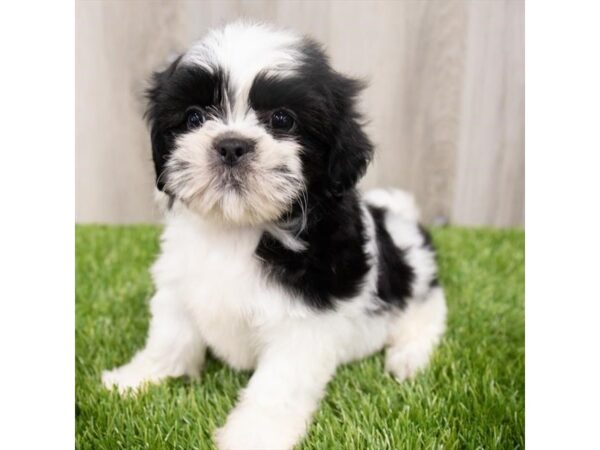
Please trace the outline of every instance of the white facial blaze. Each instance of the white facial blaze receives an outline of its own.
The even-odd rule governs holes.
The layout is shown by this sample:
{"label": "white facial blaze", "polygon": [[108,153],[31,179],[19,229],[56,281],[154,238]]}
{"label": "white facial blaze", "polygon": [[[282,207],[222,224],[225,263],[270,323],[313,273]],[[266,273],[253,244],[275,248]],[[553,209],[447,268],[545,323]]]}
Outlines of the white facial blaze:
{"label": "white facial blaze", "polygon": [[301,53],[297,50],[302,37],[287,30],[279,30],[264,24],[252,23],[244,21],[237,21],[221,29],[212,30],[205,38],[197,43],[182,58],[182,64],[198,65],[212,73],[220,68],[226,71],[230,87],[233,94],[232,113],[234,120],[239,120],[243,118],[247,110],[249,92],[256,75],[262,72],[284,76],[292,75],[301,61]]}
{"label": "white facial blaze", "polygon": [[[264,25],[236,22],[213,32],[190,49],[182,58],[182,64],[199,66],[212,73],[222,70],[227,81],[219,113],[212,116],[199,128],[180,136],[166,166],[166,188],[190,208],[204,215],[239,224],[261,224],[274,221],[290,208],[292,202],[303,195],[304,186],[300,156],[301,146],[291,139],[275,139],[265,128],[249,105],[250,88],[258,73],[272,73],[281,76],[290,76],[301,61],[297,47],[301,37],[288,32],[275,30]],[[236,167],[225,167],[217,157],[213,143],[225,134],[233,134],[242,139],[249,139],[255,142],[255,148]]]}

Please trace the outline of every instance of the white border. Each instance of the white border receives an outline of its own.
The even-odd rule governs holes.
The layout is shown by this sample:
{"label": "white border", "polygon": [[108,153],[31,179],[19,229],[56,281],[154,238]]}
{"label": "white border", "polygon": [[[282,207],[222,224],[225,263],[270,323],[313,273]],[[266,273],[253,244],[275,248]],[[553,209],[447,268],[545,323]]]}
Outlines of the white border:
{"label": "white border", "polygon": [[528,449],[576,449],[597,448],[599,442],[600,370],[600,264],[598,260],[600,247],[600,6],[597,2],[531,1],[526,3],[526,272],[527,276],[526,303],[526,441]]}
{"label": "white border", "polygon": [[8,2],[0,3],[0,54],[2,58],[0,112],[0,193],[1,228],[0,233],[0,405],[1,411],[0,448],[67,449],[74,447],[74,4],[70,1]]}

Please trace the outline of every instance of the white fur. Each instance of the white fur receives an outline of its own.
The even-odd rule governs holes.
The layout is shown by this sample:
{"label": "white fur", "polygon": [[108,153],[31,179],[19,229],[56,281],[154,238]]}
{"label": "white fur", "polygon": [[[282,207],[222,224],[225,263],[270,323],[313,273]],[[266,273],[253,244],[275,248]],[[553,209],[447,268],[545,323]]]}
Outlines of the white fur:
{"label": "white fur", "polygon": [[259,72],[264,72],[273,75],[288,76],[293,73],[300,61],[301,55],[296,48],[301,40],[300,36],[288,30],[280,30],[265,24],[238,21],[229,24],[223,28],[213,30],[203,39],[195,44],[182,58],[183,64],[191,64],[200,66],[212,72],[218,68],[225,68],[230,78],[230,82],[234,89],[235,100],[232,110],[232,117],[237,120],[244,117],[247,107],[247,99],[252,83]]}
{"label": "white fur", "polygon": [[409,302],[405,310],[401,312],[392,327],[388,342],[388,348],[386,352],[386,369],[399,381],[414,377],[418,372],[425,368],[435,347],[439,342],[445,330],[446,318],[446,305],[444,293],[439,286],[430,291],[427,298]]}
{"label": "white fur", "polygon": [[[165,181],[168,189],[192,209],[205,216],[209,216],[228,222],[251,224],[263,223],[275,220],[287,209],[296,198],[302,198],[304,187],[299,143],[289,140],[276,140],[258,123],[254,112],[249,111],[244,121],[227,124],[217,118],[209,118],[200,129],[181,135],[176,142],[176,146],[167,163]],[[234,133],[256,142],[256,150],[247,162],[243,172],[244,191],[237,191],[234,186],[236,169],[224,171],[222,164],[215,164],[214,140],[228,133]],[[231,178],[231,185],[227,185],[227,178]],[[277,170],[283,166],[286,171]]]}
{"label": "white fur", "polygon": [[407,192],[397,189],[383,189],[379,188],[370,190],[364,194],[364,198],[367,203],[374,206],[385,208],[395,215],[400,216],[404,219],[414,224],[418,223],[420,219],[420,213],[415,200],[413,196]]}
{"label": "white fur", "polygon": [[[151,270],[158,291],[151,301],[152,320],[146,346],[126,365],[102,375],[106,387],[117,386],[121,392],[166,378],[186,375],[198,377],[207,345],[219,357],[236,369],[255,369],[255,373],[223,428],[218,430],[216,438],[219,449],[290,449],[301,439],[337,366],[369,355],[389,344],[385,366],[400,380],[412,376],[425,366],[444,329],[445,305],[442,289],[431,290],[429,297],[409,300],[408,308],[397,314],[373,314],[369,312],[377,279],[377,266],[373,265],[360,295],[331,312],[314,311],[287,291],[267,281],[254,252],[262,231],[259,227],[226,225],[203,219],[177,201],[167,216],[166,227],[162,237],[162,253]],[[363,207],[368,237],[367,251],[377,260],[373,220]]]}

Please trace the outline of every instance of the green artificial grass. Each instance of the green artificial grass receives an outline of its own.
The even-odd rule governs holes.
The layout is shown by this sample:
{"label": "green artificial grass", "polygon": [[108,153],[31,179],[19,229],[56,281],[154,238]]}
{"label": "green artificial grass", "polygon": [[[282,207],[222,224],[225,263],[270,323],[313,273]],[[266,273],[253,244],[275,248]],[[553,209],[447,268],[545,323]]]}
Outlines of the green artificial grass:
{"label": "green artificial grass", "polygon": [[[441,281],[446,290],[449,309],[448,330],[428,369],[413,381],[398,384],[383,371],[383,354],[339,368],[315,417],[308,436],[298,448],[305,449],[473,449],[477,448],[508,449],[524,447],[524,235],[522,231],[446,228],[432,230],[437,247]],[[159,227],[151,226],[76,226],[76,447],[80,449],[212,449],[212,432],[224,423],[227,414],[235,403],[237,393],[248,381],[250,374],[236,372],[209,356],[200,381],[170,380],[133,397],[122,397],[103,388],[100,383],[100,371],[125,363],[144,343],[149,318],[147,305],[153,289],[148,270],[158,250]]]}

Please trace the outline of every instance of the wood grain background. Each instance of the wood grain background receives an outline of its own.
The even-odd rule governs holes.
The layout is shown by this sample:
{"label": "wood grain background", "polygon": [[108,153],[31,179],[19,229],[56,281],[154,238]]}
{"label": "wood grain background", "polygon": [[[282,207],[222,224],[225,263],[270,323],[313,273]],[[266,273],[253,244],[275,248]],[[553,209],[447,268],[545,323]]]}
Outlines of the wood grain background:
{"label": "wood grain background", "polygon": [[325,44],[337,69],[370,81],[362,100],[362,107],[370,119],[368,130],[377,147],[377,156],[361,186],[398,186],[412,191],[418,198],[426,222],[500,226],[522,226],[524,222],[524,5],[522,0],[422,1],[304,1],[279,0],[223,1],[77,1],[76,6],[76,221],[117,223],[152,222],[159,218],[152,200],[153,177],[147,129],[142,119],[144,82],[152,71],[163,64],[168,55],[182,50],[212,27],[240,17],[252,18],[290,27],[310,35]]}

